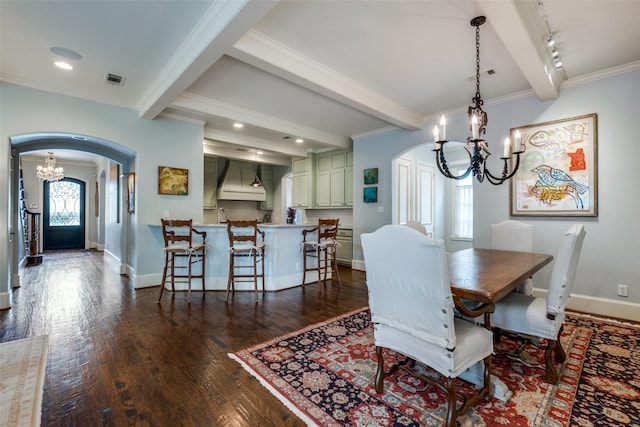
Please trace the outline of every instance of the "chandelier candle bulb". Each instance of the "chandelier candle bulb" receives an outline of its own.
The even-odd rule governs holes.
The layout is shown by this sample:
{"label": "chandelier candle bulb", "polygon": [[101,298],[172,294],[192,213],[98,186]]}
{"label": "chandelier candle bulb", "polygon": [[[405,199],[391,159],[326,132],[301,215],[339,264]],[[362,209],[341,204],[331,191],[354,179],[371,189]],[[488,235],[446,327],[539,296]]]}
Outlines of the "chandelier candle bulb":
{"label": "chandelier candle bulb", "polygon": [[518,129],[515,133],[515,137],[514,152],[521,152],[522,150],[522,148],[521,135],[519,130]]}
{"label": "chandelier candle bulb", "polygon": [[507,136],[507,138],[505,138],[504,145],[503,157],[506,158],[510,157],[511,152],[510,147],[510,140]]}
{"label": "chandelier candle bulb", "polygon": [[442,125],[443,133],[443,140],[446,140],[446,122],[444,114],[441,118],[440,123],[441,127]]}
{"label": "chandelier candle bulb", "polygon": [[434,129],[433,133],[434,135],[434,142],[436,142],[436,148],[439,148],[437,142],[440,141],[439,135],[439,131],[438,126],[435,126]]}
{"label": "chandelier candle bulb", "polygon": [[479,131],[478,120],[476,116],[477,115],[473,115],[471,121],[472,137],[473,141],[479,139]]}

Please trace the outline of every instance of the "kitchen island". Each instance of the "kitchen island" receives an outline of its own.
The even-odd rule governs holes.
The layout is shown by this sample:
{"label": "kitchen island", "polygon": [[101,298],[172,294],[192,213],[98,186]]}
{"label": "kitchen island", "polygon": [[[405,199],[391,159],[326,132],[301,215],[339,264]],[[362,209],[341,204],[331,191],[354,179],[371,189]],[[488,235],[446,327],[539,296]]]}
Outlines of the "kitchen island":
{"label": "kitchen island", "polygon": [[[259,224],[259,229],[265,232],[265,291],[276,291],[301,285],[303,262],[301,247],[303,229],[314,228],[318,224]],[[206,290],[226,290],[229,264],[229,243],[226,224],[198,224],[193,227],[207,233],[206,280]],[[235,286],[236,291],[253,291],[253,282],[237,282]],[[160,225],[148,225],[154,234],[158,235],[159,241],[162,242],[162,233]],[[308,271],[306,278],[307,283],[313,283],[318,280],[317,273]],[[194,279],[192,285],[192,290],[197,291],[201,288],[200,280]],[[187,290],[187,283],[176,283],[176,290]],[[159,254],[159,260],[163,260],[163,255]],[[162,262],[160,267],[160,284],[162,267]],[[260,290],[262,285],[259,279],[258,284]],[[169,282],[166,287],[170,289]]]}

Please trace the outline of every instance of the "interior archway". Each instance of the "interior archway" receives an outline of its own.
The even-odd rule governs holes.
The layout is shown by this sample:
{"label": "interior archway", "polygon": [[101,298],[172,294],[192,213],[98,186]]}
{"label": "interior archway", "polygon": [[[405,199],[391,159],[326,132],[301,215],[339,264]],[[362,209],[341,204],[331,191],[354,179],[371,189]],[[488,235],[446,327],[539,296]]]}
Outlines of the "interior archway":
{"label": "interior archway", "polygon": [[[10,142],[12,169],[10,186],[11,190],[10,200],[12,204],[10,212],[10,221],[14,235],[18,236],[19,200],[18,194],[19,186],[20,156],[25,153],[41,150],[53,150],[60,149],[81,151],[98,155],[112,160],[121,164],[121,169],[124,174],[135,172],[135,165],[136,153],[130,149],[112,141],[91,136],[69,133],[29,133],[10,137]],[[128,253],[127,237],[131,226],[131,217],[125,215],[120,233],[121,261],[121,274],[125,271],[122,261],[136,258]],[[13,288],[19,286],[19,268],[20,258],[19,246],[15,243],[16,239],[11,239],[10,248],[10,264]],[[99,179],[104,183],[104,178],[101,170]],[[100,231],[104,232],[104,226],[99,226]]]}

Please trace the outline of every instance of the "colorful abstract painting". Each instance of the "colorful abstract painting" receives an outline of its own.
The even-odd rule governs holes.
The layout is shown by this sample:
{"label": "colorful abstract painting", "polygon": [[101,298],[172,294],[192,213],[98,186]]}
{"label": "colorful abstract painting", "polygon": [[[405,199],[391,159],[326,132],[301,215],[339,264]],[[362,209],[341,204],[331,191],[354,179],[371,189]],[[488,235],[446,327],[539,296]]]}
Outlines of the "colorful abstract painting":
{"label": "colorful abstract painting", "polygon": [[516,131],[520,132],[525,152],[521,157],[519,169],[511,183],[511,216],[597,216],[597,117],[595,113],[587,115],[515,128],[511,128],[511,136],[514,141]]}

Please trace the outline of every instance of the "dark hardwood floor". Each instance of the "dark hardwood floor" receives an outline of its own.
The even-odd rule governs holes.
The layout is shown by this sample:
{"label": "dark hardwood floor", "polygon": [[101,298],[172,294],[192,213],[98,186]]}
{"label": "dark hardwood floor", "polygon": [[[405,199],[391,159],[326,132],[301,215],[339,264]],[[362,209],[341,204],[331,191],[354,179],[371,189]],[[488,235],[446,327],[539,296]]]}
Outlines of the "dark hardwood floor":
{"label": "dark hardwood floor", "polygon": [[261,295],[256,305],[252,292],[239,292],[225,305],[223,292],[194,293],[189,306],[186,293],[165,292],[161,304],[156,304],[159,287],[134,290],[126,276],[119,276],[116,262],[100,253],[44,255],[43,264],[21,270],[21,287],[14,291],[13,308],[0,312],[0,342],[45,334],[49,335],[49,350],[43,399],[42,426],[303,426],[302,422],[233,360],[227,354],[274,337],[367,305],[367,294],[364,273],[341,268],[342,289],[335,282],[320,287],[316,284]]}

